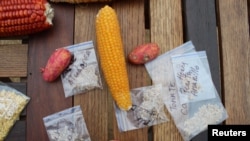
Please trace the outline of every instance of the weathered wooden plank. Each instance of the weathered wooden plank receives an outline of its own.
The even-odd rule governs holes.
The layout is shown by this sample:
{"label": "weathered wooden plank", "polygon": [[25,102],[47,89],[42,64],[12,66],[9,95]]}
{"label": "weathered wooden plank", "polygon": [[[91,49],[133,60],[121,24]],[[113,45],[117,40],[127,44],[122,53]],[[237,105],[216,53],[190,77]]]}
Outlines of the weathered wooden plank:
{"label": "weathered wooden plank", "polygon": [[26,121],[24,120],[18,120],[10,131],[8,135],[5,140],[6,141],[26,141]]}
{"label": "weathered wooden plank", "polygon": [[41,33],[34,35],[29,38],[29,44],[28,67],[27,92],[27,95],[32,98],[28,105],[27,110],[27,141],[42,140],[49,140],[44,126],[43,117],[47,116],[56,112],[63,110],[72,106],[72,97],[65,98],[63,88],[60,79],[52,83],[48,83],[43,80],[41,75],[40,68],[45,66],[49,57],[53,51],[57,48],[73,44],[73,40],[74,14],[74,5],[58,3],[59,4],[51,4],[55,12],[55,16],[53,20],[54,26],[50,29]]}
{"label": "weathered wooden plank", "polygon": [[[184,40],[187,41],[191,40],[195,46],[196,50],[205,50],[207,54],[210,67],[211,71],[212,78],[216,88],[219,94],[221,93],[220,69],[219,48],[217,38],[216,17],[216,15],[215,0],[183,0],[184,26]],[[200,134],[194,138],[192,139],[195,140],[207,140],[207,131],[205,131]]]}
{"label": "weathered wooden plank", "polygon": [[22,40],[13,40],[15,39],[10,40],[6,40],[0,39],[0,45],[4,45],[15,44],[22,44]]}
{"label": "weathered wooden plank", "polygon": [[[247,0],[248,10],[248,22],[250,25],[250,0]],[[249,27],[249,31],[250,33],[250,29]]]}
{"label": "weathered wooden plank", "polygon": [[[127,56],[130,51],[136,46],[140,44],[145,43],[145,30],[144,5],[144,1],[142,0],[137,0],[135,1],[132,0],[128,1],[124,1],[114,2],[113,6],[117,13],[120,24],[123,43],[124,47],[125,55]],[[137,66],[127,63],[128,75],[129,77],[130,89],[146,86],[151,85],[151,82],[149,77],[146,71],[144,66]],[[117,122],[114,116],[114,138],[119,140],[120,141],[147,141],[148,139],[148,128],[144,128],[130,131],[122,132],[119,131],[117,126]]]}
{"label": "weathered wooden plank", "polygon": [[[150,3],[150,24],[151,38],[151,42],[155,42],[158,43],[161,49],[161,53],[163,53],[172,49],[182,44],[183,42],[183,36],[182,17],[181,0],[159,0],[155,1],[151,0]],[[183,140],[174,123],[173,118],[172,120],[170,114],[166,115],[170,118],[170,121],[166,123],[159,125],[153,127],[153,135],[154,141],[164,141],[173,140],[177,141],[179,140]]]}
{"label": "weathered wooden plank", "polygon": [[[83,94],[79,94],[74,97],[74,105],[81,105],[83,112],[86,124],[92,141],[99,141],[103,140],[104,141],[108,140],[108,121],[109,117],[108,112],[108,92],[105,83],[103,89],[100,89],[92,90]],[[75,11],[75,34],[74,43],[76,44],[82,42],[93,40],[95,47],[96,45],[95,23],[96,13],[97,15],[99,9],[105,5],[102,4],[89,4],[85,5],[77,5]],[[97,55],[97,51],[96,49],[96,53]]]}
{"label": "weathered wooden plank", "polygon": [[183,0],[183,6],[185,23],[184,40],[187,41],[191,40],[195,46],[195,47],[198,51],[201,50],[205,50],[207,54],[212,76],[213,81],[219,94],[221,93],[220,69],[219,48],[217,37],[216,17],[216,13],[215,0]]}
{"label": "weathered wooden plank", "polygon": [[11,45],[0,45],[0,77],[26,77],[27,75],[27,62],[28,46],[24,44],[15,44]]}
{"label": "weathered wooden plank", "polygon": [[220,21],[219,26],[220,44],[222,53],[223,73],[223,81],[225,105],[229,115],[229,117],[226,121],[226,124],[250,124],[250,113],[249,109],[250,105],[250,88],[250,51],[249,32],[248,13],[247,0],[226,0],[228,1],[218,0],[219,10],[219,17]]}

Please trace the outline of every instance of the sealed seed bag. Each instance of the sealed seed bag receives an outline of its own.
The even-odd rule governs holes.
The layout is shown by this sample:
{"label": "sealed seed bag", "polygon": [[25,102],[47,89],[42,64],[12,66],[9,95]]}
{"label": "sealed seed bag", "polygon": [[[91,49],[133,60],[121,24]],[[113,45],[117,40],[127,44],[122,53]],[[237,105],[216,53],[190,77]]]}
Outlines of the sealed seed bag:
{"label": "sealed seed bag", "polygon": [[[190,64],[194,65],[190,68],[197,66],[194,68],[200,68],[195,71],[185,66],[181,71],[186,76],[185,78],[181,77],[176,77],[176,81],[181,78],[188,84],[188,82],[184,79],[188,78],[190,80],[191,90],[185,83],[185,88],[187,95],[189,94],[193,95],[187,99],[187,106],[188,104],[187,114],[186,118],[183,118],[179,121],[178,118],[174,119],[177,127],[179,130],[184,140],[188,141],[203,131],[207,129],[208,125],[219,124],[225,120],[228,116],[227,112],[223,105],[216,89],[212,81],[210,70],[207,58],[205,51],[199,51],[201,52],[184,54],[182,57],[187,58],[182,60],[187,63],[186,65]],[[179,89],[183,87],[183,83],[178,84],[180,82],[177,82],[177,90],[180,93]],[[176,64],[176,56],[172,56],[174,68]],[[197,83],[198,89],[192,87],[192,83]],[[174,72],[176,75],[181,70],[176,68]],[[195,93],[189,93],[190,91],[195,89]],[[180,99],[185,96],[179,94]],[[204,90],[203,87],[208,87],[208,90]],[[186,74],[183,70],[188,70]],[[195,82],[192,80],[195,76]],[[178,114],[173,116],[178,117]],[[200,93],[199,91],[205,91]],[[191,61],[192,59],[192,63],[190,63]]]}
{"label": "sealed seed bag", "polygon": [[200,58],[200,55],[205,55],[205,54],[204,50],[203,52],[197,52],[187,53],[179,55],[175,55],[171,56],[172,64],[173,64],[174,74],[178,92],[178,95],[180,99],[181,104],[192,102],[209,99],[211,98],[215,98],[215,93],[210,91],[213,91],[214,87],[211,77],[208,73],[202,62]]}
{"label": "sealed seed bag", "polygon": [[153,85],[154,84],[162,84],[163,90],[163,94],[164,102],[169,112],[173,118],[174,120],[179,121],[183,119],[186,119],[188,115],[188,104],[181,104],[179,98],[176,85],[171,58],[172,55],[189,53],[190,52],[195,52],[195,48],[192,42],[190,41],[189,41],[163,54],[162,54],[155,59],[145,64],[146,69],[152,80]]}
{"label": "sealed seed bag", "polygon": [[67,97],[78,94],[87,92],[88,91],[97,88],[101,88],[102,90],[102,84],[99,70],[99,66],[97,60],[95,51],[94,46],[92,41],[87,41],[89,42],[85,42],[66,47],[72,54],[73,56],[69,65],[63,72],[61,75],[62,84],[64,89],[65,97]]}
{"label": "sealed seed bag", "polygon": [[[170,79],[169,77],[172,77],[172,75],[169,75],[169,72],[172,73],[171,67],[172,69],[172,67],[171,56],[177,54],[181,54],[190,52],[194,52],[195,50],[194,46],[191,41],[188,42],[180,46],[165,53],[158,56],[158,57],[151,61],[145,64],[146,69],[151,78],[153,82],[154,83],[158,84],[159,83],[163,83],[163,86],[167,86],[172,82],[166,81]],[[168,67],[169,65],[170,67]]]}
{"label": "sealed seed bag", "polygon": [[186,104],[181,105],[177,102],[179,102],[179,98],[176,91],[176,85],[173,70],[171,59],[171,55],[182,54],[191,52],[195,52],[195,48],[192,42],[190,41],[189,41],[184,44],[177,47],[163,54],[162,54],[155,59],[145,64],[146,69],[152,80],[153,85],[154,84],[162,84],[163,88],[163,94],[164,102],[169,110],[172,112],[178,112],[183,113],[184,116],[187,106]]}
{"label": "sealed seed bag", "polygon": [[160,85],[147,86],[139,88],[133,89],[131,90],[132,104],[132,108],[128,111],[124,111],[120,110],[115,104],[115,111],[117,119],[119,129],[121,132],[126,131],[137,129],[154,125],[169,121],[164,110],[165,107],[164,104],[162,96],[162,85],[158,84]]}
{"label": "sealed seed bag", "polygon": [[[182,136],[185,141],[188,141],[206,129],[208,124],[216,124],[220,123],[226,119],[227,115],[226,111],[221,102],[217,92],[213,84],[209,93],[211,96],[197,100],[190,101],[186,103],[181,103],[180,97],[178,94],[178,88],[175,77],[175,73],[177,74],[174,70],[172,62],[172,56],[178,55],[179,56],[185,56],[186,53],[197,53],[198,57],[199,65],[199,70],[201,67],[206,78],[211,79],[209,66],[205,52],[198,53],[195,50],[194,46],[191,41],[190,41],[162,55],[151,62],[146,64],[146,68],[152,79],[154,84],[163,84],[163,88],[164,102],[175,123],[175,124]],[[184,75],[190,75],[190,71]],[[191,76],[196,76],[191,73]],[[159,65],[161,67],[156,67]],[[161,78],[164,77],[164,79]]]}
{"label": "sealed seed bag", "polygon": [[17,90],[1,82],[0,83],[0,126],[1,124],[0,131],[0,140],[4,140],[7,135],[15,123],[18,119],[21,113],[28,103],[30,99],[30,98],[25,95]]}
{"label": "sealed seed bag", "polygon": [[91,141],[85,122],[80,106],[74,106],[76,107],[69,108],[59,112],[53,114],[43,118],[44,124],[50,141]]}

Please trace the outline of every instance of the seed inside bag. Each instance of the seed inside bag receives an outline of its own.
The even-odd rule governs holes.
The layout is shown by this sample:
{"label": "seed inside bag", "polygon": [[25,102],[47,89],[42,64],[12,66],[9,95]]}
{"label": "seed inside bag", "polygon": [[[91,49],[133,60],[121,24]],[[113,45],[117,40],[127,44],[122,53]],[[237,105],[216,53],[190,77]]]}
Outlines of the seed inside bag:
{"label": "seed inside bag", "polygon": [[206,129],[208,125],[213,124],[217,124],[221,122],[223,118],[224,113],[225,115],[223,107],[220,106],[216,104],[207,103],[209,104],[205,104],[200,107],[199,108],[197,112],[191,117],[185,120],[183,124],[183,130],[185,137],[186,135],[188,139],[189,136],[195,136],[192,134],[202,131]]}
{"label": "seed inside bag", "polygon": [[100,76],[98,63],[96,57],[94,46],[92,41],[88,41],[90,42],[86,42],[74,45],[67,47],[67,48],[73,55],[71,62],[69,65],[62,74],[61,76],[64,90],[65,94],[65,98],[76,94],[84,93],[95,88],[102,88],[101,78]]}
{"label": "seed inside bag", "polygon": [[160,83],[159,85],[155,85],[149,86],[133,89],[131,90],[132,102],[133,104],[132,108],[128,111],[122,111],[118,108],[116,108],[116,115],[119,129],[122,131],[126,131],[130,130],[137,129],[162,123],[168,121],[168,119],[164,110],[164,104],[162,96],[162,86]]}
{"label": "seed inside bag", "polygon": [[163,54],[145,65],[148,72],[154,84],[163,84],[163,95],[167,97],[165,98],[164,102],[176,125],[184,140],[185,141],[190,141],[193,137],[197,135],[206,129],[208,124],[216,124],[220,123],[225,120],[228,116],[225,108],[224,108],[217,91],[212,81],[211,76],[209,65],[205,51],[196,52],[193,45],[191,41],[168,52]]}
{"label": "seed inside bag", "polygon": [[28,103],[30,99],[30,98],[18,91],[13,88],[10,87],[1,83],[0,84],[0,126],[1,124],[0,131],[0,140],[4,140],[10,130],[15,123],[17,119],[18,119],[20,114]]}
{"label": "seed inside bag", "polygon": [[133,121],[135,120],[138,127],[150,125],[165,118],[165,116],[163,110],[163,106],[164,104],[161,95],[161,87],[147,87],[149,88],[139,91],[135,90],[133,91],[132,89],[132,93],[135,92],[135,95],[140,95],[140,98],[136,100],[139,102],[137,105],[135,101],[131,110],[133,117],[131,120]]}
{"label": "seed inside bag", "polygon": [[48,116],[44,118],[43,117],[44,122],[50,141],[91,141],[90,138],[80,107],[81,106],[74,106],[76,107],[69,108],[54,114]]}

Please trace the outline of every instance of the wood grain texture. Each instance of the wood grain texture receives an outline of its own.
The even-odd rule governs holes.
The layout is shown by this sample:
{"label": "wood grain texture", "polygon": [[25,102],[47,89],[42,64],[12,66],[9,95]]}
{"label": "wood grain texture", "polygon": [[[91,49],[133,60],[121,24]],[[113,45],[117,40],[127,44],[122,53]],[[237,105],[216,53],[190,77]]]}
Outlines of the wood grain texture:
{"label": "wood grain texture", "polygon": [[[121,25],[122,36],[124,41],[124,48],[127,55],[136,45],[146,42],[157,42],[161,48],[161,54],[170,50],[191,39],[198,50],[206,50],[210,64],[213,80],[218,91],[221,95],[229,116],[225,124],[250,124],[250,114],[249,110],[250,104],[250,69],[249,12],[250,0],[142,0],[117,0],[107,4],[112,6],[117,11],[119,20]],[[28,74],[27,83],[27,95],[32,98],[27,107],[27,112],[21,114],[22,119],[16,123],[5,141],[33,141],[40,140],[44,141],[48,140],[47,134],[43,123],[42,118],[48,115],[76,105],[81,105],[81,106],[92,141],[107,141],[113,139],[119,139],[119,141],[183,141],[171,117],[169,122],[149,128],[145,128],[122,133],[118,131],[116,118],[114,114],[113,101],[103,77],[103,90],[94,90],[86,93],[67,98],[64,97],[62,86],[60,79],[53,83],[47,83],[42,80],[40,68],[44,66],[49,56],[56,48],[86,41],[93,40],[96,46],[94,20],[98,10],[106,3],[95,3],[72,5],[63,3],[51,4],[55,9],[55,17],[53,21],[54,25],[51,29],[29,36],[28,44],[21,45],[19,41],[9,44],[9,41],[0,39],[0,80],[8,80],[5,82],[12,82],[8,77],[26,77]],[[142,86],[151,85],[150,79],[143,66],[135,66],[127,63],[131,89]],[[145,20],[150,20],[150,24],[145,25],[144,20],[144,3],[149,2],[149,17]],[[193,139],[193,141],[206,140],[207,133],[205,131]],[[26,84],[22,83],[21,85],[11,85],[21,91],[26,93]],[[149,29],[150,35],[145,35],[145,26]],[[216,23],[217,17],[218,38],[217,42]],[[218,13],[214,13],[217,7]]]}
{"label": "wood grain texture", "polygon": [[216,9],[215,0],[183,0],[184,22],[184,40],[187,41],[191,40],[193,43],[197,51],[206,51],[208,58],[211,73],[213,81],[219,94],[221,93],[220,69],[219,49],[219,45],[217,40]]}
{"label": "wood grain texture", "polygon": [[[92,141],[107,141],[108,139],[108,120],[110,115],[107,114],[109,114],[108,109],[108,96],[109,98],[107,87],[104,82],[102,80],[103,86],[104,84],[103,89],[98,89],[100,88],[81,94],[75,95],[74,98],[74,105],[81,105],[87,127]],[[96,44],[95,25],[95,19],[99,9],[103,6],[105,5],[102,4],[90,4],[86,5],[77,5],[75,11],[75,34],[74,43],[76,44],[78,43],[92,40],[96,49]],[[96,54],[97,54],[97,50],[96,50]]]}
{"label": "wood grain texture", "polygon": [[3,45],[0,45],[0,77],[26,77],[27,75],[27,63],[28,49],[28,45],[22,44],[15,44],[9,45],[11,44],[7,44]]}
{"label": "wood grain texture", "polygon": [[[221,89],[220,70],[219,47],[217,39],[216,15],[216,11],[215,0],[183,0],[184,26],[184,39],[185,41],[189,41],[191,40],[195,47],[197,51],[206,51],[207,56],[213,81],[217,90],[219,95],[221,94]],[[197,140],[198,141],[203,140],[203,141],[207,140],[207,131],[204,131],[192,139],[193,141]]]}
{"label": "wood grain texture", "polygon": [[53,51],[57,48],[73,44],[74,10],[74,5],[60,4],[53,4],[52,6],[55,11],[55,16],[53,20],[54,26],[50,29],[41,33],[34,35],[29,38],[29,44],[28,67],[27,92],[27,95],[32,99],[28,105],[27,110],[27,141],[43,140],[44,141],[48,140],[48,135],[47,135],[43,121],[44,117],[68,108],[72,107],[72,97],[65,98],[63,89],[62,84],[60,78],[55,81],[56,82],[49,83],[43,80],[41,75],[40,68],[45,66],[49,57]]}
{"label": "wood grain texture", "polygon": [[[162,53],[164,53],[182,44],[183,42],[183,34],[182,17],[181,0],[159,0],[155,1],[151,0],[150,3],[150,22],[151,38],[151,42],[156,42],[160,46],[161,52]],[[171,140],[179,141],[183,140],[176,127],[173,120],[170,115],[170,114],[166,115],[170,118],[170,121],[167,123],[159,125],[153,127],[153,135],[154,141],[173,141]]]}
{"label": "wood grain texture", "polygon": [[[120,1],[114,2],[113,6],[117,13],[120,25],[122,37],[126,59],[128,61],[127,57],[130,51],[136,46],[145,42],[145,35],[144,10],[144,0],[138,0],[134,1],[132,0],[129,0],[125,1]],[[140,66],[132,65],[127,61],[127,69],[129,77],[129,81],[130,89],[146,86],[151,84],[149,77],[144,66]],[[117,123],[115,117],[114,120],[114,138],[119,140],[120,141],[147,141],[148,139],[148,128],[144,128],[125,132],[120,132],[117,127]]]}
{"label": "wood grain texture", "polygon": [[[144,2],[143,0],[139,0],[133,1],[134,0],[131,0],[127,1],[120,1],[114,2],[113,6],[117,13],[120,24],[122,37],[126,59],[128,61],[127,57],[130,51],[136,46],[145,42],[145,35],[144,10]],[[142,66],[132,65],[127,61],[127,66],[130,88],[131,89],[146,86],[151,85],[151,83],[148,75],[143,65]],[[125,132],[121,132],[118,130],[117,123],[115,117],[114,118],[114,138],[119,140],[120,141],[147,141],[148,139],[148,128],[144,128]]]}
{"label": "wood grain texture", "polygon": [[250,57],[249,30],[248,15],[247,0],[226,0],[228,1],[218,0],[219,10],[219,17],[220,21],[219,26],[220,44],[222,53],[223,61],[223,91],[225,102],[225,106],[230,117],[226,120],[226,124],[250,124],[250,113],[249,109],[250,105],[250,88]]}
{"label": "wood grain texture", "polygon": [[11,45],[16,44],[22,44],[22,40],[9,39],[9,40],[0,39],[0,45],[6,45],[13,44]]}

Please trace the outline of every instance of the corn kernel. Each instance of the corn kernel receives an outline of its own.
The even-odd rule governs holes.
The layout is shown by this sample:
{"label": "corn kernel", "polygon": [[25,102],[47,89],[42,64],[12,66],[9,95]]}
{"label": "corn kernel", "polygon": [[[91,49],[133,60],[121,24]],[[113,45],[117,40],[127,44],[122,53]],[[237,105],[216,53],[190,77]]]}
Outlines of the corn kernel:
{"label": "corn kernel", "polygon": [[52,20],[54,16],[54,12],[49,3],[45,0],[31,0],[27,1],[23,0],[1,0],[0,3],[0,26],[1,30],[0,33],[0,37],[15,36],[31,34],[47,29],[51,27],[52,27]]}
{"label": "corn kernel", "polygon": [[98,51],[100,58],[101,67],[103,71],[105,79],[107,83],[112,96],[119,108],[123,110],[129,110],[132,106],[128,77],[126,66],[125,58],[122,41],[120,33],[120,29],[116,13],[115,12],[111,7],[107,6],[106,6],[100,10],[96,18],[96,28]]}

